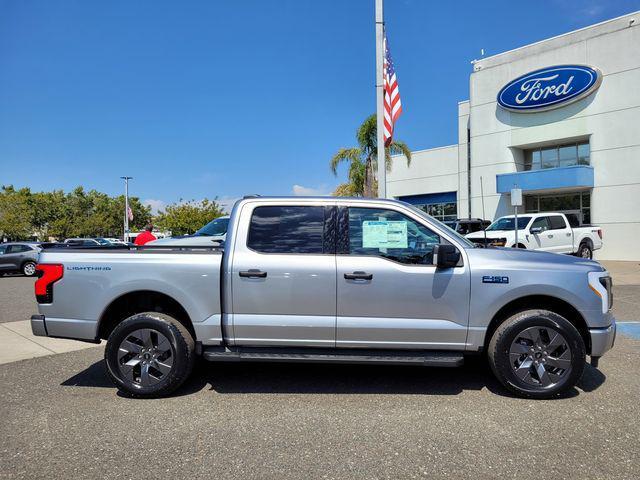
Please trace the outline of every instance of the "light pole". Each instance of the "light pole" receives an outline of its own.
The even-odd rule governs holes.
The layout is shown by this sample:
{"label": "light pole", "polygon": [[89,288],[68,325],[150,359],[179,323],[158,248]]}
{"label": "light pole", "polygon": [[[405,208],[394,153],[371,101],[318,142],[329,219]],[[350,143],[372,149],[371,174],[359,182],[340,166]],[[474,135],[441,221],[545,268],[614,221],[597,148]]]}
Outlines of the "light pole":
{"label": "light pole", "polygon": [[129,232],[129,213],[128,190],[128,181],[134,177],[126,176],[119,177],[124,180],[125,184],[125,199],[124,222],[124,228],[123,241],[127,242],[128,241],[127,237]]}

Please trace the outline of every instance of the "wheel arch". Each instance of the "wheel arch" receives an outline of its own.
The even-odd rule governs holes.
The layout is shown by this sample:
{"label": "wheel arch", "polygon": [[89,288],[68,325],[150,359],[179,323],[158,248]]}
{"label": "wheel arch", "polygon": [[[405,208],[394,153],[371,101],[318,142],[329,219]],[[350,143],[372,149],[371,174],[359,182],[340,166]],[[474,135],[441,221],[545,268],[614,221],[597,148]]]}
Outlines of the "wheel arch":
{"label": "wheel arch", "polygon": [[491,339],[498,326],[511,316],[519,312],[532,309],[538,309],[549,310],[562,316],[574,325],[583,339],[587,353],[591,352],[591,339],[586,321],[578,309],[565,300],[548,295],[531,295],[522,297],[512,300],[503,306],[493,317],[487,329],[484,342],[484,349],[486,350]]}
{"label": "wheel arch", "polygon": [[594,246],[592,239],[588,236],[584,236],[581,240],[579,244],[579,246],[586,244],[593,250]]}
{"label": "wheel arch", "polygon": [[171,296],[164,293],[152,290],[137,290],[132,292],[128,292],[119,296],[112,300],[104,310],[99,319],[98,326],[98,338],[107,339],[118,323],[133,315],[145,312],[154,312],[163,313],[169,315],[185,326],[195,340],[195,333],[192,321],[185,308]]}

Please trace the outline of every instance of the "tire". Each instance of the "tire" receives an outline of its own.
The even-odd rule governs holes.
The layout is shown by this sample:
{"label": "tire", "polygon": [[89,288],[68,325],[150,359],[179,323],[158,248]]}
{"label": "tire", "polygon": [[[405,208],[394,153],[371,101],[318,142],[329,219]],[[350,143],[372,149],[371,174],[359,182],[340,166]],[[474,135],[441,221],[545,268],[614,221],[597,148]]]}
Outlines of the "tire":
{"label": "tire", "polygon": [[32,261],[28,261],[23,264],[21,269],[23,274],[26,276],[34,276],[36,273],[36,263]]}
{"label": "tire", "polygon": [[121,392],[130,397],[145,398],[154,398],[166,396],[173,392],[190,376],[195,360],[195,343],[192,336],[184,325],[168,315],[155,312],[146,312],[131,316],[117,325],[108,338],[105,350],[105,360],[110,378]]}
{"label": "tire", "polygon": [[581,377],[584,369],[586,355],[584,342],[576,327],[563,317],[553,312],[545,310],[527,310],[511,316],[498,327],[491,338],[488,349],[488,359],[493,372],[499,381],[510,391],[521,397],[539,399],[551,398],[570,390]]}
{"label": "tire", "polygon": [[579,247],[578,251],[576,254],[576,256],[587,259],[592,259],[593,257],[593,251],[591,247],[588,243],[581,243]]}

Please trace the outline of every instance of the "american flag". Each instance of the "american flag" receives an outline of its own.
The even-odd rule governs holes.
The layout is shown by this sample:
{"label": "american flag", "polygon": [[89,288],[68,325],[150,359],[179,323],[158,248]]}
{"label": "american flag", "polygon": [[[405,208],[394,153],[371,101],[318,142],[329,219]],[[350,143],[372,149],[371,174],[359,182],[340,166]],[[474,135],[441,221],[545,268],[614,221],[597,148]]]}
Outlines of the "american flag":
{"label": "american flag", "polygon": [[395,123],[401,114],[402,110],[398,84],[393,62],[390,53],[385,30],[384,37],[384,53],[383,70],[384,80],[383,84],[384,94],[384,139],[385,145],[390,144],[392,140],[394,127]]}
{"label": "american flag", "polygon": [[132,221],[134,217],[133,214],[132,210],[130,206],[128,206],[127,209],[127,216],[129,221]]}

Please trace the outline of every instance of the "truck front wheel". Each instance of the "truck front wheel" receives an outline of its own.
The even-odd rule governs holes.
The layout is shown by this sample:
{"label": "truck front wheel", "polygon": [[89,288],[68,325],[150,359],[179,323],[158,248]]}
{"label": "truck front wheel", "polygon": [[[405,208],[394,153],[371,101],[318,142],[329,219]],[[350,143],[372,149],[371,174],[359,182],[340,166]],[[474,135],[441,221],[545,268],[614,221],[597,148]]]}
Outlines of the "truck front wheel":
{"label": "truck front wheel", "polygon": [[551,398],[571,389],[582,376],[586,355],[584,342],[576,327],[563,317],[553,312],[545,310],[527,310],[511,316],[497,328],[490,341],[488,349],[488,356],[491,367],[496,377],[506,388],[520,396],[530,398]]}
{"label": "truck front wheel", "polygon": [[155,312],[147,312],[134,315],[117,325],[109,337],[105,350],[105,359],[109,376],[121,392],[128,396],[149,398],[167,396],[176,389],[188,378],[194,365],[195,351],[194,339],[184,325],[168,315]]}

